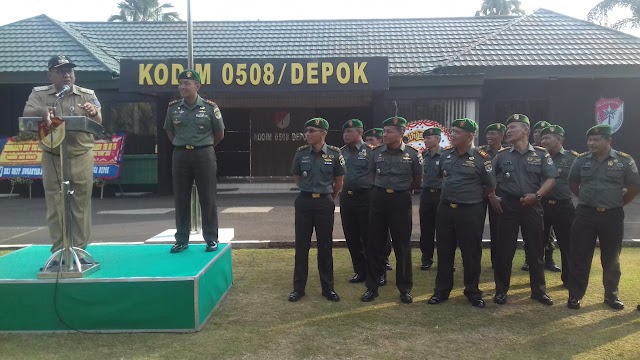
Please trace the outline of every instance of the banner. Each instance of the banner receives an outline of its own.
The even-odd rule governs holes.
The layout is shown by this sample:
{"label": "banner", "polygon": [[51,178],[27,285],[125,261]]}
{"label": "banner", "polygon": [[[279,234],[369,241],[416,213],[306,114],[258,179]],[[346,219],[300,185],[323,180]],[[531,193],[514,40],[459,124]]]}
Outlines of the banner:
{"label": "banner", "polygon": [[408,123],[405,129],[404,138],[406,144],[413,147],[421,153],[425,151],[426,149],[423,136],[424,131],[430,128],[436,127],[442,129],[442,133],[441,137],[440,146],[445,147],[449,145],[449,136],[450,130],[444,127],[438,122],[431,120],[416,120]]}
{"label": "banner", "polygon": [[[0,179],[20,178],[37,179],[42,179],[42,173],[41,164],[42,158],[42,151],[38,144],[38,140],[20,141],[16,141],[14,137],[0,138]],[[125,134],[116,134],[110,139],[96,140],[94,147],[94,177],[106,180],[117,178],[119,175],[124,146]]]}
{"label": "banner", "polygon": [[624,119],[624,101],[619,98],[601,98],[595,102],[596,124],[609,124],[612,128],[612,134],[619,130],[623,123]]}

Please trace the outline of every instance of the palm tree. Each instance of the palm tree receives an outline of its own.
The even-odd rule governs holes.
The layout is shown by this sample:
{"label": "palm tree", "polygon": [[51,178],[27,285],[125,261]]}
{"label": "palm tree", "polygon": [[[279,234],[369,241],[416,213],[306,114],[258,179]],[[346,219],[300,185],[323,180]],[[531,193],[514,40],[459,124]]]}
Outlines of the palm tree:
{"label": "palm tree", "polygon": [[173,4],[167,3],[160,5],[158,0],[124,0],[117,5],[121,13],[109,17],[108,21],[119,21],[123,22],[134,21],[179,21],[181,20],[177,12],[164,12],[165,9],[173,8]]}
{"label": "palm tree", "polygon": [[617,8],[628,8],[631,12],[631,17],[621,19],[612,24],[611,27],[615,29],[620,29],[624,27],[636,27],[640,26],[640,0],[603,0],[589,11],[587,19],[594,22],[602,23],[606,25],[609,12],[610,12]]}
{"label": "palm tree", "polygon": [[481,7],[481,9],[476,12],[475,16],[481,16],[510,15],[524,15],[525,11],[520,8],[521,4],[521,0],[483,0]]}

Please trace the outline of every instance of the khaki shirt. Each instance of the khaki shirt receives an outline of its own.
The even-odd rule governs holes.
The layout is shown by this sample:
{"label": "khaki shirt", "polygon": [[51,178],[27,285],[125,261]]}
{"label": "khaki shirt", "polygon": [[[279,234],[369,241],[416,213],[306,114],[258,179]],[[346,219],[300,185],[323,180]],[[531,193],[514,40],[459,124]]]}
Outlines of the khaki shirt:
{"label": "khaki shirt", "polygon": [[610,209],[624,206],[623,195],[623,190],[625,186],[632,185],[640,185],[640,176],[634,160],[627,154],[611,149],[608,157],[601,162],[592,156],[591,152],[580,154],[574,162],[570,170],[569,177],[569,182],[579,184],[579,190],[578,200],[580,205]]}
{"label": "khaki shirt", "polygon": [[174,133],[173,145],[177,147],[183,147],[188,145],[195,146],[203,146],[214,145],[213,134],[224,130],[224,122],[220,111],[217,105],[213,102],[202,98],[199,95],[196,101],[191,107],[182,99],[170,102],[165,119],[164,129]]}
{"label": "khaki shirt", "polygon": [[568,178],[571,167],[573,163],[578,155],[578,153],[574,151],[568,151],[562,148],[559,152],[551,156],[556,167],[558,169],[559,175],[556,179],[556,184],[545,197],[545,199],[561,200],[567,200],[572,198],[572,193],[570,190]]}
{"label": "khaki shirt", "polygon": [[494,174],[490,157],[487,153],[471,146],[466,152],[461,154],[454,148],[448,148],[441,154],[440,173],[443,179],[442,192],[441,199],[449,202],[465,204],[475,204],[484,201],[484,188],[488,186],[492,188],[496,186],[496,178]]}
{"label": "khaki shirt", "polygon": [[372,149],[363,142],[361,142],[354,147],[350,147],[346,145],[341,148],[341,152],[346,164],[346,171],[343,184],[343,190],[355,190],[366,189],[371,187],[369,168],[369,163]]}
{"label": "khaki shirt", "polygon": [[[91,103],[95,106],[97,111],[101,112],[101,106],[93,90],[88,89],[73,85],[72,90],[57,102],[55,114],[58,116],[85,116],[84,110],[78,107],[78,104]],[[47,86],[40,86],[33,89],[26,103],[24,110],[24,114],[33,114],[37,112],[40,117],[45,107],[53,107],[56,99],[55,95],[56,91],[52,84]],[[65,133],[65,143],[69,156],[77,156],[85,153],[93,148],[94,144],[94,138],[93,134],[82,132],[70,131]],[[60,148],[58,147],[52,149],[40,143],[40,149],[58,154],[60,153]]]}
{"label": "khaki shirt", "polygon": [[291,171],[293,175],[300,176],[300,180],[298,186],[301,191],[323,194],[332,194],[334,190],[335,177],[345,176],[345,161],[338,148],[325,143],[317,153],[312,146],[306,145],[299,147],[293,159]]}
{"label": "khaki shirt", "polygon": [[423,154],[423,174],[421,188],[426,189],[432,188],[435,189],[441,189],[442,185],[442,178],[440,174],[440,170],[441,156],[443,149],[440,145],[437,149],[432,155],[428,148]]}
{"label": "khaki shirt", "polygon": [[493,160],[493,165],[497,180],[497,188],[496,193],[500,196],[506,195],[520,198],[528,193],[536,193],[545,180],[558,177],[558,171],[552,159],[545,148],[529,145],[523,154],[513,148],[505,148],[500,151]]}
{"label": "khaki shirt", "polygon": [[394,150],[388,149],[385,144],[373,149],[370,164],[370,170],[374,177],[374,185],[383,188],[389,188],[398,191],[405,191],[411,189],[414,176],[421,176],[423,159],[420,153],[415,149],[402,143],[400,148]]}

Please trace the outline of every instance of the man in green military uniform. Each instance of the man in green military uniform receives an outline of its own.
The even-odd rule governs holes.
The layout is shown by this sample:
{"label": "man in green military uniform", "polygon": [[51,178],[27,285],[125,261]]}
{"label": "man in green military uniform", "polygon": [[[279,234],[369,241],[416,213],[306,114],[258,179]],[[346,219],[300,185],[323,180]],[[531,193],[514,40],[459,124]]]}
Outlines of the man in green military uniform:
{"label": "man in green military uniform", "polygon": [[334,200],[342,188],[345,171],[345,161],[338,147],[327,145],[325,141],[329,126],[328,122],[322,118],[312,118],[305,123],[305,133],[307,144],[299,148],[294,156],[291,171],[300,192],[294,203],[295,211],[295,258],[293,290],[287,299],[292,302],[300,300],[305,294],[308,272],[308,259],[312,233],[315,229],[317,241],[317,260],[323,296],[331,301],[339,301],[339,297],[334,288],[332,248],[335,204]]}
{"label": "man in green military uniform", "polygon": [[383,250],[388,239],[386,235],[390,232],[396,257],[396,285],[400,293],[400,300],[404,303],[411,303],[413,299],[411,293],[413,285],[411,259],[411,246],[410,241],[412,226],[412,215],[411,190],[417,188],[421,184],[422,166],[422,158],[420,152],[403,143],[403,136],[407,121],[401,117],[387,118],[383,123],[383,145],[374,149],[371,155],[370,170],[373,180],[374,187],[371,201],[369,223],[369,237],[371,246],[367,246],[367,256],[368,270],[366,282],[367,289],[360,300],[367,302],[377,298],[380,279],[385,274]]}
{"label": "man in green military uniform", "polygon": [[442,160],[441,156],[443,149],[440,145],[442,129],[436,127],[432,127],[423,132],[423,139],[426,149],[423,154],[423,163],[424,161],[419,210],[420,228],[421,270],[426,270],[430,269],[433,263],[434,248],[435,244],[436,222],[437,211],[441,193],[442,183],[442,179],[439,174],[440,164]]}
{"label": "man in green military uniform", "polygon": [[562,273],[561,278],[564,286],[567,285],[569,268],[570,240],[570,230],[574,214],[574,208],[572,200],[572,196],[568,181],[569,171],[578,153],[574,151],[568,151],[563,148],[563,144],[565,132],[564,128],[558,125],[551,125],[544,128],[541,133],[543,147],[547,149],[559,173],[555,185],[547,195],[542,199],[544,226],[544,234],[543,239],[549,238],[552,226],[555,231],[561,254]]}
{"label": "man in green military uniform", "polygon": [[202,217],[202,232],[206,245],[205,250],[208,252],[218,250],[218,219],[216,202],[217,174],[217,162],[214,147],[220,143],[224,137],[224,125],[222,116],[218,107],[214,102],[204,99],[197,94],[200,88],[200,76],[195,70],[187,69],[178,75],[179,84],[178,88],[182,99],[173,101],[169,104],[164,125],[169,139],[175,147],[172,159],[172,172],[175,208],[176,232],[175,236],[176,242],[171,249],[171,253],[178,253],[188,248],[191,212],[190,201],[193,183],[195,182],[199,195]]}
{"label": "man in green military uniform", "polygon": [[493,165],[497,179],[497,188],[495,194],[489,194],[489,200],[499,217],[497,253],[494,265],[494,275],[496,286],[494,302],[500,305],[506,304],[508,291],[510,286],[512,263],[516,248],[519,229],[521,231],[530,268],[531,298],[545,305],[552,305],[554,301],[547,295],[542,258],[543,249],[542,236],[544,230],[542,208],[540,201],[554,185],[558,172],[549,154],[544,148],[532,146],[529,142],[530,121],[526,115],[514,114],[506,122],[507,130],[506,134],[507,140],[513,147],[499,152],[493,160]]}
{"label": "man in green military uniform", "polygon": [[[47,126],[51,126],[51,117],[56,116],[85,116],[101,124],[101,106],[93,90],[75,86],[75,65],[69,56],[53,56],[48,63],[48,76],[53,84],[46,86],[35,87],[27,100],[24,110],[24,116],[41,117]],[[93,177],[94,157],[93,153],[94,139],[93,135],[85,132],[66,132],[64,141],[71,165],[71,172],[67,174],[73,194],[70,207],[72,216],[70,239],[74,240],[72,246],[85,249],[89,242],[91,229],[91,198],[93,186]],[[53,245],[50,251],[54,252],[63,247],[63,222],[62,198],[60,178],[60,147],[50,148],[41,142],[39,147],[43,150],[42,157],[43,185],[45,192],[45,199],[47,207],[46,222]],[[83,257],[79,259],[81,263],[88,264],[88,260]],[[65,86],[69,87],[68,91],[63,91]]]}
{"label": "man in green military uniform", "polygon": [[[506,131],[506,126],[501,123],[493,123],[486,127],[485,134],[487,144],[479,147],[479,149],[486,152],[489,156],[492,161],[499,151],[503,149],[502,142],[503,144],[504,135]],[[487,198],[485,199],[487,212],[489,217],[490,233],[490,254],[492,269],[495,259],[497,238],[498,234],[498,223],[497,225],[498,216],[495,211],[489,203]],[[484,230],[484,224],[483,226],[483,232]]]}
{"label": "man in green military uniform", "polygon": [[364,139],[366,144],[372,149],[378,146],[382,145],[382,141],[383,129],[381,128],[374,128],[367,130],[364,134]]}
{"label": "man in green military uniform", "polygon": [[351,256],[353,268],[355,273],[350,280],[351,283],[357,283],[364,282],[366,277],[366,268],[365,251],[368,241],[368,223],[370,191],[371,185],[369,171],[369,164],[371,149],[363,140],[363,123],[358,119],[350,119],[343,126],[343,139],[346,145],[341,148],[341,153],[345,161],[346,173],[344,177],[343,186],[340,196],[340,214],[346,242]]}
{"label": "man in green military uniform", "polygon": [[619,257],[621,251],[624,228],[624,206],[632,202],[640,190],[640,178],[635,160],[627,154],[611,148],[611,125],[601,124],[593,127],[587,131],[587,144],[589,151],[579,155],[570,169],[569,182],[571,190],[578,198],[574,221],[571,229],[569,269],[569,298],[567,306],[571,309],[579,309],[588,285],[590,270],[597,238],[599,242],[603,272],[604,302],[613,309],[624,309],[624,304],[618,298],[618,286],[621,273]]}
{"label": "man in green military uniform", "polygon": [[462,254],[464,273],[465,296],[472,305],[483,309],[485,305],[479,285],[482,251],[482,235],[484,223],[485,204],[484,199],[495,190],[496,180],[489,155],[484,151],[473,147],[474,134],[477,130],[476,122],[467,118],[454,120],[450,137],[451,145],[442,153],[439,168],[442,179],[442,194],[437,216],[436,225],[438,239],[437,244],[438,265],[434,293],[428,301],[429,304],[438,304],[447,300],[453,287],[454,260],[456,249],[459,245]]}

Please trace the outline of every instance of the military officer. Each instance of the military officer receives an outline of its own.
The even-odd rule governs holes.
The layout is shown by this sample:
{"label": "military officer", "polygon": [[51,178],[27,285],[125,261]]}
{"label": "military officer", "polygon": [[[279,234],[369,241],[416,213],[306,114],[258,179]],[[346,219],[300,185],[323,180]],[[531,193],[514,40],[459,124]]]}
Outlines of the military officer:
{"label": "military officer", "polygon": [[467,118],[453,121],[450,139],[452,144],[442,153],[439,167],[442,178],[442,195],[438,210],[436,225],[438,239],[437,244],[438,265],[434,293],[428,301],[429,304],[438,304],[447,300],[453,287],[454,262],[456,247],[460,247],[463,261],[464,273],[465,296],[472,305],[479,308],[485,307],[479,284],[481,269],[482,243],[482,235],[484,223],[485,204],[484,200],[488,194],[494,192],[496,183],[489,154],[482,150],[473,147],[474,134],[478,127],[475,121]]}
{"label": "military officer", "polygon": [[365,143],[372,149],[378,146],[382,145],[382,139],[383,129],[381,128],[374,128],[367,130],[364,134]]}
{"label": "military officer", "polygon": [[[480,146],[479,149],[486,152],[492,160],[493,160],[499,151],[503,148],[502,144],[506,130],[506,126],[501,123],[494,123],[487,126],[486,131],[485,129],[487,145]],[[489,217],[490,233],[490,253],[492,268],[495,260],[496,249],[495,248],[497,241],[498,216],[489,203],[487,198],[486,203],[487,212]]]}
{"label": "military officer", "polygon": [[554,185],[558,172],[549,154],[544,148],[532,146],[529,142],[530,121],[526,115],[514,114],[508,118],[506,137],[512,148],[500,151],[492,161],[497,179],[497,188],[495,194],[490,194],[488,198],[499,217],[498,241],[496,259],[494,266],[494,275],[496,286],[494,302],[500,305],[506,304],[510,283],[512,263],[516,248],[519,229],[521,229],[530,268],[531,298],[545,305],[552,305],[553,301],[546,293],[546,287],[542,262],[543,242],[542,244],[543,226],[542,208],[540,201]]}
{"label": "military officer", "polygon": [[411,190],[417,188],[421,184],[422,166],[422,158],[420,152],[403,143],[403,136],[407,121],[401,117],[395,116],[384,121],[383,145],[374,149],[371,154],[370,171],[373,177],[373,192],[371,200],[369,223],[369,237],[371,246],[367,246],[367,256],[368,270],[366,282],[367,289],[360,300],[367,302],[378,296],[379,279],[384,275],[384,260],[381,255],[387,239],[387,231],[390,231],[396,256],[396,285],[400,293],[400,300],[404,303],[411,303],[413,299],[411,294],[412,286],[411,246],[410,241],[412,226],[412,215]]}
{"label": "military officer", "polygon": [[[625,153],[611,149],[611,125],[601,124],[590,128],[587,133],[587,144],[589,151],[579,155],[570,169],[569,180],[571,191],[579,198],[571,231],[569,269],[569,298],[567,306],[571,309],[579,309],[587,288],[596,239],[599,239],[602,266],[603,270],[604,302],[613,309],[624,309],[624,304],[618,298],[618,286],[621,273],[619,258],[624,230],[624,206],[631,203],[640,190],[640,178],[634,158]],[[622,191],[626,186],[627,192]]]}
{"label": "military officer", "polygon": [[540,121],[536,122],[532,129],[533,133],[532,135],[533,139],[533,145],[536,146],[542,146],[541,144],[542,140],[542,136],[541,133],[544,128],[549,126],[551,125],[549,122],[545,121]]}
{"label": "military officer", "polygon": [[340,194],[340,215],[347,245],[351,256],[353,268],[355,273],[350,280],[351,283],[365,282],[366,272],[365,247],[368,241],[367,235],[370,192],[371,185],[369,171],[369,164],[371,149],[363,140],[363,123],[358,119],[350,119],[343,126],[343,139],[346,145],[341,148],[341,153],[345,161],[346,172],[344,177],[343,188]]}
{"label": "military officer", "polygon": [[[75,63],[67,56],[61,55],[50,58],[48,65],[48,75],[51,85],[34,87],[26,103],[23,114],[25,116],[41,117],[47,126],[51,126],[51,117],[56,116],[85,116],[101,124],[101,106],[93,90],[75,86]],[[94,145],[94,135],[84,132],[66,132],[65,143],[71,165],[71,172],[67,175],[73,194],[70,207],[72,216],[70,237],[73,241],[73,246],[85,249],[89,242],[91,230],[91,199],[93,184],[94,155],[92,150]],[[43,186],[45,191],[46,211],[46,221],[52,243],[52,253],[63,247],[63,215],[60,176],[60,147],[50,148],[41,142],[42,157]],[[88,264],[89,260],[82,257],[78,260],[83,264]],[[61,93],[65,85],[70,89]]]}
{"label": "military officer", "polygon": [[442,129],[436,127],[432,127],[423,132],[423,138],[426,149],[423,155],[423,162],[424,162],[419,209],[420,229],[421,270],[427,270],[432,268],[435,242],[436,224],[436,216],[441,193],[442,181],[439,171],[442,153],[443,149],[440,145]]}
{"label": "military officer", "polygon": [[194,70],[188,69],[181,72],[178,77],[179,82],[178,89],[182,98],[169,103],[164,126],[169,139],[175,147],[172,159],[172,170],[175,210],[176,232],[175,237],[176,243],[171,247],[170,253],[178,253],[188,248],[191,212],[190,203],[192,188],[194,181],[198,190],[202,216],[202,230],[207,252],[215,251],[218,247],[218,221],[216,201],[217,175],[217,163],[214,148],[224,137],[224,125],[222,116],[218,107],[214,102],[204,99],[197,94],[200,88],[200,75]]}
{"label": "military officer", "polygon": [[543,147],[547,149],[559,173],[555,185],[551,190],[542,200],[544,227],[543,239],[549,238],[552,226],[555,231],[561,254],[562,273],[561,277],[564,287],[567,283],[569,266],[568,262],[570,251],[570,229],[574,214],[574,208],[572,200],[572,195],[569,186],[568,179],[569,171],[578,153],[574,151],[564,150],[563,145],[565,131],[560,125],[551,125],[544,128],[541,133]]}
{"label": "military officer", "polygon": [[307,145],[299,147],[293,159],[291,171],[300,192],[294,203],[295,211],[295,259],[293,289],[288,298],[292,303],[304,297],[308,273],[308,258],[312,234],[315,228],[317,242],[317,260],[323,296],[331,301],[340,301],[339,295],[334,291],[333,263],[332,252],[332,237],[335,207],[334,200],[342,188],[345,171],[345,161],[338,147],[326,145],[325,139],[329,128],[328,122],[322,118],[312,118],[305,123],[305,133]]}

